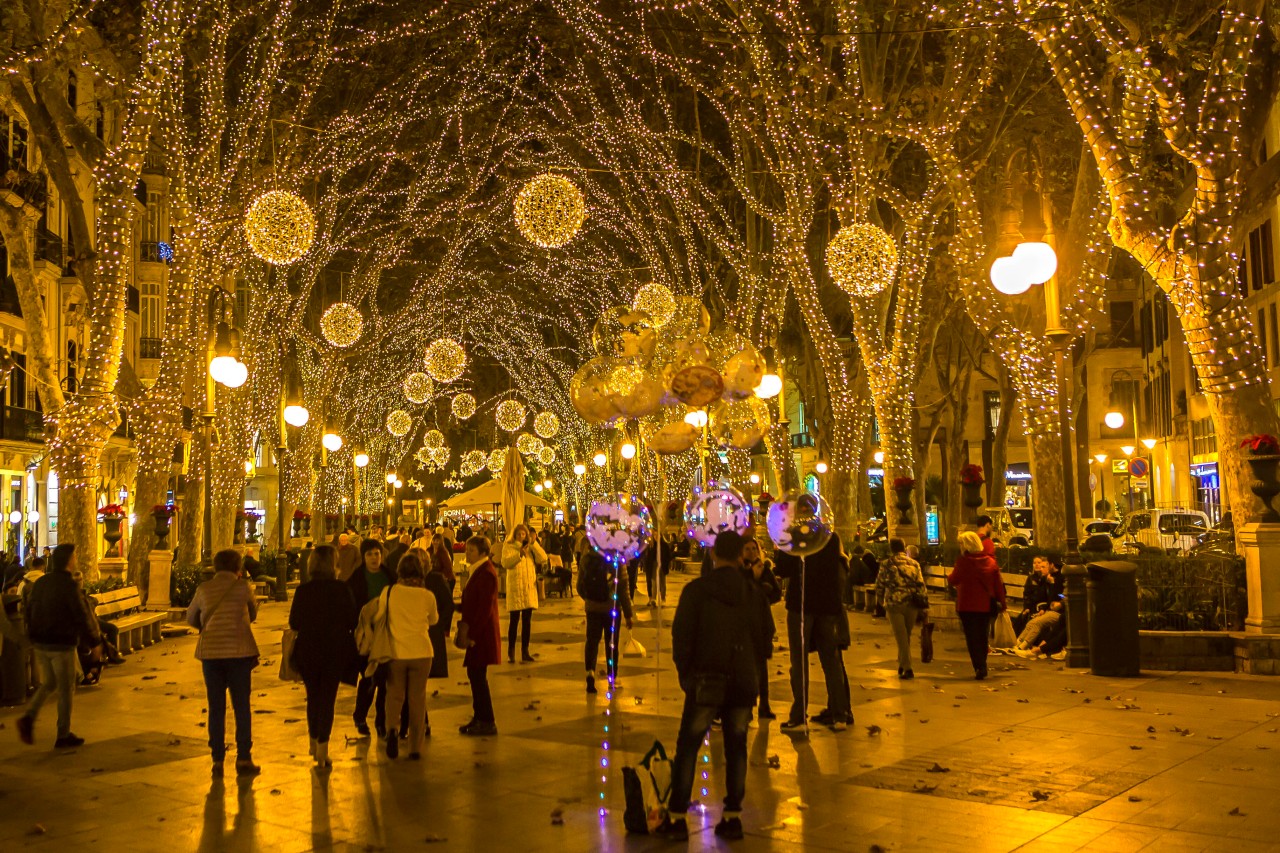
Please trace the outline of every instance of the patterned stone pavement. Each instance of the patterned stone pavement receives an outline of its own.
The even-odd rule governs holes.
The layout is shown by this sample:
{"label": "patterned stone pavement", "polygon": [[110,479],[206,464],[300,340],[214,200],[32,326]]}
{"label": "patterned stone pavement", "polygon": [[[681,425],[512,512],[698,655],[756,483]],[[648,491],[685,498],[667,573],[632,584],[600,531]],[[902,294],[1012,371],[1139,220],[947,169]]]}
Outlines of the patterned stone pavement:
{"label": "patterned stone pavement", "polygon": [[[1275,851],[1280,822],[1273,796],[1280,784],[1280,680],[1245,676],[1152,672],[1132,681],[1099,678],[1052,663],[996,658],[987,683],[969,679],[959,633],[938,634],[939,657],[911,682],[898,682],[892,640],[883,621],[851,613],[855,643],[846,656],[858,723],[841,735],[816,727],[808,740],[792,740],[772,725],[752,729],[744,842],[722,843],[710,833],[719,813],[721,754],[713,739],[707,808],[690,813],[691,849],[891,851]],[[18,709],[0,709],[0,849],[136,851],[518,850],[522,853],[670,849],[654,839],[624,836],[620,774],[612,771],[603,790],[608,816],[597,817],[605,701],[582,691],[579,636],[584,620],[576,600],[551,599],[534,617],[536,664],[502,666],[491,674],[500,736],[470,741],[455,732],[470,717],[469,692],[456,659],[451,677],[430,683],[433,734],[419,763],[391,762],[370,741],[352,739],[352,689],[340,694],[331,774],[314,774],[307,757],[303,691],[274,677],[286,604],[264,605],[257,627],[265,665],[255,673],[254,753],[264,772],[252,781],[210,780],[204,732],[205,702],[191,637],[171,639],[138,653],[77,696],[73,728],[89,742],[77,751],[52,752],[54,707],[48,706],[38,725],[39,747],[22,747],[13,731]],[[650,651],[646,659],[624,659],[609,753],[615,768],[640,756],[657,737],[673,750],[681,699],[666,649],[671,611],[641,607],[635,635]],[[774,709],[786,711],[788,694],[783,651],[771,668]],[[824,704],[821,673],[814,661],[814,713]],[[674,576],[673,596],[685,579]]]}

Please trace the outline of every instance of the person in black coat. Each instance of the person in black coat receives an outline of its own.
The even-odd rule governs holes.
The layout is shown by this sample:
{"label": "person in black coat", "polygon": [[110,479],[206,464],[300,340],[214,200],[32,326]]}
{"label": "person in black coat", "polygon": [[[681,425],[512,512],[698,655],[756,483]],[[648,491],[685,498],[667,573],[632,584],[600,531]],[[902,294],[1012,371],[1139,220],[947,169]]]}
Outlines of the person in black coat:
{"label": "person in black coat", "polygon": [[825,547],[804,559],[785,553],[778,553],[775,573],[778,578],[787,580],[785,596],[791,669],[790,676],[793,698],[789,719],[780,727],[784,731],[803,729],[806,722],[808,699],[808,654],[816,650],[823,671],[828,697],[828,708],[814,719],[838,731],[845,731],[853,719],[849,701],[849,691],[844,672],[841,649],[848,632],[847,616],[842,605],[842,593],[848,570],[848,561],[844,554],[838,535],[834,534]]}
{"label": "person in black coat", "polygon": [[1033,568],[1025,583],[1022,601],[1022,611],[1011,616],[1015,632],[1020,633],[1034,616],[1047,609],[1064,595],[1064,579],[1060,570],[1047,556],[1036,556],[1033,561]]}
{"label": "person in black coat", "polygon": [[[773,563],[763,557],[758,541],[752,535],[744,539],[743,560],[743,574],[756,586],[769,607],[782,599],[783,592],[780,584],[773,572]],[[759,711],[760,720],[776,718],[770,707],[768,687],[768,662],[772,655],[773,642],[776,636],[776,626],[771,609],[766,608],[767,624],[769,641],[764,654],[758,661],[758,668],[760,684]]]}
{"label": "person in black coat", "polygon": [[448,677],[448,644],[455,607],[452,588],[444,573],[440,569],[440,564],[427,558],[425,550],[414,549],[423,566],[430,569],[425,578],[425,586],[435,597],[439,620],[428,629],[433,649],[432,666],[429,675],[430,679]]}
{"label": "person in black coat", "polygon": [[306,709],[311,752],[318,768],[329,768],[328,745],[333,725],[337,691],[342,678],[354,666],[356,651],[353,635],[358,613],[349,585],[336,579],[337,563],[336,549],[330,545],[320,545],[313,550],[309,558],[309,580],[296,588],[289,617],[289,627],[298,633],[292,650],[291,663],[301,676],[306,690]]}
{"label": "person in black coat", "polygon": [[692,580],[683,590],[672,624],[672,657],[685,698],[672,773],[669,814],[655,833],[676,841],[689,837],[685,818],[697,766],[697,755],[714,717],[721,718],[724,743],[726,796],[723,816],[715,834],[728,839],[743,838],[740,814],[745,791],[747,764],[747,727],[760,690],[757,661],[764,656],[770,642],[767,624],[767,604],[755,584],[743,575],[743,538],[734,531],[719,533],[714,548],[715,567],[708,575]]}

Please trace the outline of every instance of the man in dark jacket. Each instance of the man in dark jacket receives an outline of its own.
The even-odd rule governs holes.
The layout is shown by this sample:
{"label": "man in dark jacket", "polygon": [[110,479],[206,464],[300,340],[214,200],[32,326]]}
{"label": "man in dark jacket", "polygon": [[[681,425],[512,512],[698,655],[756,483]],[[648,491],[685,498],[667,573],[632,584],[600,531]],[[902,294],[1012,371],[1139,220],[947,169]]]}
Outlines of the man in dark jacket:
{"label": "man in dark jacket", "polygon": [[82,639],[95,646],[102,641],[84,604],[80,590],[72,576],[76,565],[74,544],[65,543],[57,546],[52,555],[50,570],[36,581],[31,591],[26,614],[28,637],[33,644],[35,657],[42,674],[42,683],[30,700],[24,714],[17,722],[19,737],[26,745],[34,742],[34,723],[40,709],[50,693],[58,691],[57,748],[77,747],[85,742],[70,731],[72,698],[76,683],[76,650]]}
{"label": "man in dark jacket", "polygon": [[743,538],[730,530],[718,535],[713,553],[714,567],[708,575],[691,581],[683,590],[672,624],[672,658],[686,697],[672,770],[669,814],[655,832],[672,840],[688,839],[686,812],[697,766],[697,755],[713,719],[720,717],[723,727],[726,793],[724,815],[715,829],[716,836],[737,840],[743,837],[740,815],[745,789],[747,763],[747,729],[760,687],[756,662],[766,653],[770,643],[766,600],[742,572]]}
{"label": "man in dark jacket", "polygon": [[[384,589],[396,581],[395,571],[383,565],[383,544],[377,540],[370,538],[362,541],[360,547],[362,565],[355,570],[347,580],[358,612],[371,600],[376,599]],[[356,702],[353,717],[357,731],[362,737],[371,734],[367,725],[367,713],[372,705],[375,709],[375,729],[380,737],[385,736],[385,708],[386,674],[385,667],[379,666],[372,676],[361,673],[357,688]]]}
{"label": "man in dark jacket", "polygon": [[808,701],[808,653],[816,650],[823,671],[828,697],[828,710],[815,721],[829,725],[834,731],[844,731],[853,721],[841,652],[841,636],[847,634],[847,618],[842,605],[842,582],[849,568],[838,535],[833,534],[826,547],[804,559],[785,553],[778,553],[774,572],[779,579],[787,579],[786,602],[791,683],[793,702],[788,720],[779,727],[785,732],[803,730],[806,724]]}
{"label": "man in dark jacket", "polygon": [[1033,559],[1033,568],[1025,583],[1022,602],[1022,612],[1012,616],[1014,631],[1020,633],[1029,621],[1040,612],[1049,608],[1052,603],[1059,600],[1064,595],[1064,579],[1058,568],[1048,557],[1038,556]]}
{"label": "man in dark jacket", "polygon": [[[628,579],[626,563],[619,563],[615,572],[597,552],[589,547],[579,560],[577,594],[583,599],[586,618],[586,636],[584,646],[584,658],[586,673],[586,693],[597,694],[595,679],[600,640],[605,639],[606,676],[616,685],[617,664],[618,616],[624,617],[628,630],[633,626],[634,612],[628,589]],[[616,603],[614,597],[615,589],[617,596]]]}

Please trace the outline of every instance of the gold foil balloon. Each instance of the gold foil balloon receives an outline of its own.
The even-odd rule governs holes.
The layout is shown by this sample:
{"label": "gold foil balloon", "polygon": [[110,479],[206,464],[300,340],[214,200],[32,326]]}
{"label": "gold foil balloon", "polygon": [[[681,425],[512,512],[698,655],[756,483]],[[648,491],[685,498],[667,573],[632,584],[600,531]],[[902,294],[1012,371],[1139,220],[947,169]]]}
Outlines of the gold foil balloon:
{"label": "gold foil balloon", "polygon": [[570,382],[570,400],[575,410],[588,424],[595,425],[603,424],[619,415],[612,403],[612,397],[606,387],[613,372],[619,365],[616,359],[604,356],[597,356],[581,366]]}
{"label": "gold foil balloon", "polygon": [[731,401],[740,400],[754,396],[754,389],[761,383],[765,370],[765,362],[756,349],[745,337],[735,332],[727,331],[712,336],[710,342],[713,358],[724,358],[720,373],[724,382],[723,399]]}
{"label": "gold foil balloon", "polygon": [[704,407],[720,397],[724,389],[724,381],[718,369],[713,365],[711,350],[706,338],[698,336],[685,339],[676,346],[668,362],[662,366],[663,376],[667,388],[679,401],[694,407]]}
{"label": "gold foil balloon", "polygon": [[661,455],[674,455],[688,450],[696,445],[701,431],[683,420],[688,409],[677,402],[675,405],[661,407],[657,412],[642,420],[640,425],[642,437],[648,447]]}
{"label": "gold foil balloon", "polygon": [[662,382],[652,371],[643,369],[631,361],[615,368],[607,385],[610,391],[610,400],[615,410],[625,418],[639,418],[652,414],[661,406],[664,393]]}
{"label": "gold foil balloon", "polygon": [[711,434],[720,444],[737,449],[749,449],[757,444],[766,434],[769,424],[769,415],[767,403],[751,395],[750,397],[734,401],[723,401],[711,411],[709,425]]}
{"label": "gold foil balloon", "polygon": [[615,306],[603,312],[593,328],[592,342],[597,354],[635,360],[647,365],[654,355],[657,339],[653,321],[648,313],[623,306]]}

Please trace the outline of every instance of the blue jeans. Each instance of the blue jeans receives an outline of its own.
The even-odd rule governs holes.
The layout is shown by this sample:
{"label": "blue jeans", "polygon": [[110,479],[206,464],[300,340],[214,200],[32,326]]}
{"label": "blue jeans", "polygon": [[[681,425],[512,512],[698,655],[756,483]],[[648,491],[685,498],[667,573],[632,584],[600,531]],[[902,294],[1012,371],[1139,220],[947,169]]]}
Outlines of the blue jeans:
{"label": "blue jeans", "polygon": [[698,755],[703,741],[714,718],[721,717],[726,776],[725,781],[726,795],[724,802],[726,813],[740,813],[745,793],[747,766],[747,733],[752,707],[718,707],[697,704],[686,694],[673,767],[668,809],[673,818],[682,818],[687,810],[697,768]]}
{"label": "blue jeans", "polygon": [[41,684],[30,699],[26,708],[26,716],[34,719],[50,693],[57,691],[57,737],[61,738],[70,734],[70,723],[73,695],[77,681],[76,668],[77,659],[75,647],[60,647],[35,644],[33,650],[41,675]]}
{"label": "blue jeans", "polygon": [[226,753],[226,698],[229,690],[235,719],[237,761],[247,761],[251,759],[252,736],[252,713],[250,708],[251,674],[257,663],[257,657],[214,659],[202,661],[207,694],[209,744],[214,761],[223,761]]}

